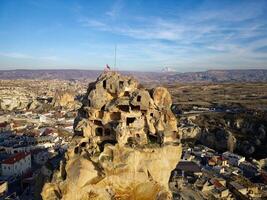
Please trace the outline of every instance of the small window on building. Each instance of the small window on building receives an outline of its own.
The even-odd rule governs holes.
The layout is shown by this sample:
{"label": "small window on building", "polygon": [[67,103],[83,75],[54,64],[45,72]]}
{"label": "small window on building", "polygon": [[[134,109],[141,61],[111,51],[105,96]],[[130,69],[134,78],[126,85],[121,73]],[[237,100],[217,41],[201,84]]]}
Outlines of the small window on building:
{"label": "small window on building", "polygon": [[137,101],[140,102],[141,100],[141,96],[139,94],[137,97]]}
{"label": "small window on building", "polygon": [[150,116],[153,117],[155,115],[152,113],[150,113]]}
{"label": "small window on building", "polygon": [[135,121],[135,117],[128,117],[127,116],[126,121],[127,126],[129,126],[131,124]]}

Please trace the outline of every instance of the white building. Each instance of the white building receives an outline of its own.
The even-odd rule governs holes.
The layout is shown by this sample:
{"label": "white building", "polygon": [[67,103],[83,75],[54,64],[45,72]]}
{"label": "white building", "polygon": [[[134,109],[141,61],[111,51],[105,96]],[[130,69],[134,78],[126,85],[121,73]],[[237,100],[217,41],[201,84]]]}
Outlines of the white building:
{"label": "white building", "polygon": [[2,196],[3,197],[6,193],[7,195],[8,189],[8,182],[6,181],[0,181],[0,200]]}
{"label": "white building", "polygon": [[29,153],[24,152],[20,152],[4,160],[1,164],[2,175],[4,176],[21,175],[25,173],[31,169],[31,154]]}

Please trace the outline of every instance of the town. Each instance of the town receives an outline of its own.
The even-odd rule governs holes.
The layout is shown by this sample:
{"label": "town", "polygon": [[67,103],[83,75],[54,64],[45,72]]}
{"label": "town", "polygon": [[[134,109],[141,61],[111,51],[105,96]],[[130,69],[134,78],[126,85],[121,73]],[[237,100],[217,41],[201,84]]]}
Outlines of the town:
{"label": "town", "polygon": [[53,170],[57,169],[64,154],[73,135],[73,124],[76,112],[60,110],[54,110],[41,113],[34,111],[15,111],[3,113],[0,118],[0,160],[1,164],[0,191],[1,199],[41,199],[40,195],[44,181],[45,183],[45,177],[51,178]]}
{"label": "town", "polygon": [[174,194],[174,198],[185,199],[211,199],[263,199],[267,198],[267,173],[266,162],[261,165],[254,161],[249,161],[245,159],[245,157],[227,151],[223,153],[219,153],[203,145],[196,145],[192,147],[184,144],[183,149],[182,160],[177,164],[176,168],[172,173],[170,180],[170,187]]}
{"label": "town", "polygon": [[[261,150],[260,146],[264,146],[266,138],[266,128],[263,122],[257,119],[256,111],[243,108],[193,105],[184,110],[178,102],[173,102],[171,108],[177,119],[177,129],[182,145],[182,157],[170,175],[169,187],[175,199],[267,199],[267,161],[264,156],[254,159]],[[68,148],[75,134],[73,129],[78,113],[82,116],[84,112],[80,108],[84,102],[82,97],[86,92],[86,82],[72,81],[45,80],[40,82],[32,80],[20,80],[11,82],[7,80],[2,80],[0,96],[1,96],[0,106],[1,110],[0,123],[0,191],[1,199],[42,199],[41,194],[44,184],[56,178],[54,172],[60,169],[64,155]],[[255,151],[251,154],[247,151],[243,151],[242,140],[251,137],[251,130],[257,138],[248,139],[254,146]],[[256,122],[239,118],[244,115],[253,118]],[[213,128],[209,125],[215,125],[217,134]],[[259,144],[255,144],[253,140],[258,140]],[[239,132],[244,132],[241,138]]]}

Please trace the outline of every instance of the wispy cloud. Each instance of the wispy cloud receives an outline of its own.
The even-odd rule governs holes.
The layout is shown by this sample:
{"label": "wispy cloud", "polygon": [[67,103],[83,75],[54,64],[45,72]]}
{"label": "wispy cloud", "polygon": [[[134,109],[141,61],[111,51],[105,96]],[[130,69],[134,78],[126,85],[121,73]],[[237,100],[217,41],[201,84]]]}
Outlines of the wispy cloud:
{"label": "wispy cloud", "polygon": [[91,19],[87,19],[82,22],[82,26],[89,27],[94,30],[118,35],[127,37],[133,40],[131,43],[120,44],[121,54],[120,58],[122,62],[131,60],[139,60],[143,62],[156,62],[161,64],[190,66],[195,65],[223,67],[223,65],[228,66],[245,66],[252,65],[260,67],[266,65],[266,59],[267,53],[265,49],[267,45],[267,22],[262,17],[266,9],[265,1],[260,1],[256,3],[251,1],[244,3],[225,6],[221,8],[216,5],[210,5],[210,1],[208,6],[204,4],[196,9],[181,16],[165,18],[161,16],[128,16],[133,23],[127,23],[122,20],[119,24],[105,18]]}
{"label": "wispy cloud", "polygon": [[35,56],[27,54],[16,52],[0,52],[0,56],[5,57],[19,59],[36,59],[40,60],[55,61],[60,60],[60,58],[56,56],[49,56],[51,55],[43,56]]}
{"label": "wispy cloud", "polygon": [[95,19],[93,19],[83,18],[79,20],[83,25],[83,26],[87,27],[91,27],[96,28],[103,31],[106,30],[108,30],[109,27],[103,22],[100,21]]}
{"label": "wispy cloud", "polygon": [[106,12],[105,14],[110,17],[114,18],[118,16],[120,12],[123,7],[123,0],[116,0],[114,4],[112,5],[111,9]]}
{"label": "wispy cloud", "polygon": [[16,58],[29,59],[34,58],[31,56],[26,54],[14,52],[0,52],[0,56],[8,57],[12,58]]}

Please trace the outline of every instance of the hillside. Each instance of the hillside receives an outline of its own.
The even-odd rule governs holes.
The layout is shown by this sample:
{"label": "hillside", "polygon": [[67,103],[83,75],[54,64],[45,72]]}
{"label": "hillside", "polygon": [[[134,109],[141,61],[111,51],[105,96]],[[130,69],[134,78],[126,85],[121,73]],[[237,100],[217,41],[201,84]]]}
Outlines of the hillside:
{"label": "hillside", "polygon": [[[119,73],[126,75],[131,75],[136,77],[139,81],[144,82],[162,82],[166,83],[181,82],[267,82],[267,69],[258,69],[256,70],[210,70],[202,72],[188,72],[184,73],[168,72],[145,72],[123,71]],[[93,80],[103,71],[99,70],[75,70],[64,69],[60,70],[4,70],[0,71],[0,79],[47,79],[76,80],[83,80],[81,79]]]}

